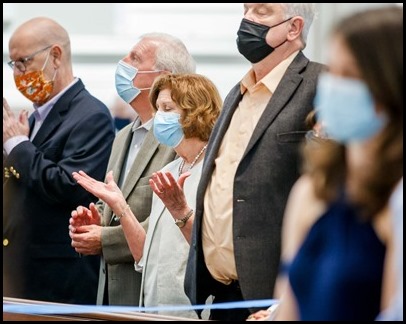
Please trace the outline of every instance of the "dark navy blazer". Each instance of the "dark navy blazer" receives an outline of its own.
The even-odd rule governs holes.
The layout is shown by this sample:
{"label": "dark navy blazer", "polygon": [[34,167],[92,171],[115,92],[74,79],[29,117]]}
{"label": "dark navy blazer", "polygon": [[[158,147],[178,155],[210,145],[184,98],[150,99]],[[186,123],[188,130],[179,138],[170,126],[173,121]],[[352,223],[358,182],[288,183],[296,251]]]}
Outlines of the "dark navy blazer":
{"label": "dark navy blazer", "polygon": [[[71,246],[68,228],[71,211],[79,205],[86,206],[97,199],[80,187],[72,177],[72,171],[83,170],[96,179],[103,181],[114,137],[113,123],[109,109],[86,90],[80,79],[58,100],[44,121],[33,141],[25,141],[16,146],[3,162],[9,176],[3,179],[3,296],[71,303],[95,304],[98,283],[99,257],[93,256],[79,256]],[[31,132],[34,121],[32,114],[29,119]]]}

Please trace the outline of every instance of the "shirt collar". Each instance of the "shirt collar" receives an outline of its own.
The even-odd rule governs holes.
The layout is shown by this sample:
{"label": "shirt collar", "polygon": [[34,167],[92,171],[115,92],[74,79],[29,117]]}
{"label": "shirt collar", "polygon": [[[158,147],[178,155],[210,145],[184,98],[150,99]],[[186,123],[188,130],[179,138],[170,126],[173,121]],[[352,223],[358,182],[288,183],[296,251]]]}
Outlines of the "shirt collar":
{"label": "shirt collar", "polygon": [[141,120],[140,120],[139,116],[137,116],[133,123],[132,128],[132,132],[135,132],[136,130],[144,128],[147,132],[148,131],[151,129],[153,121],[153,118],[152,118],[145,123],[143,124],[141,124]]}
{"label": "shirt collar", "polygon": [[299,52],[298,50],[291,54],[291,55],[281,62],[273,69],[266,75],[260,80],[255,84],[255,76],[252,67],[248,72],[243,78],[240,84],[240,88],[241,94],[244,94],[246,90],[249,90],[256,86],[256,85],[261,83],[273,94],[287,69]]}
{"label": "shirt collar", "polygon": [[34,110],[33,114],[36,121],[43,121],[49,113],[57,101],[62,97],[64,93],[72,87],[79,79],[75,78],[71,83],[55,96],[48,101],[44,104],[40,106],[33,104]]}

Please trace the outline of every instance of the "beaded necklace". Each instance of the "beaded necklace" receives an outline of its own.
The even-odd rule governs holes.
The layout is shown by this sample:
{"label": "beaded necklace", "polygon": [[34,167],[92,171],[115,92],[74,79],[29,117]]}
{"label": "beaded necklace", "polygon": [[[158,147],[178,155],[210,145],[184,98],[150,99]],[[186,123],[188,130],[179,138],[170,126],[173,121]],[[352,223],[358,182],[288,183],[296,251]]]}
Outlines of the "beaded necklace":
{"label": "beaded necklace", "polygon": [[[206,149],[207,147],[207,143],[196,156],[192,162],[189,167],[185,172],[186,172],[192,169],[195,164]],[[183,158],[182,161],[179,166],[179,171],[178,169],[179,177],[182,173],[182,170],[185,164],[185,160]]]}

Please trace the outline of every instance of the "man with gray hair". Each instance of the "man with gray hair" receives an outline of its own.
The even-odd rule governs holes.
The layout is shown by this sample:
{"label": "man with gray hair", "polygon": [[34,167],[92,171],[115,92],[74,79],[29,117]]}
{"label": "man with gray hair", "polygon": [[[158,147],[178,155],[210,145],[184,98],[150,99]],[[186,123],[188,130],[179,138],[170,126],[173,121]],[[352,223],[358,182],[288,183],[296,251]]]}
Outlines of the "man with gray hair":
{"label": "man with gray hair", "polygon": [[[115,77],[117,94],[134,109],[137,114],[135,121],[118,132],[114,141],[107,171],[113,170],[114,179],[118,184],[124,195],[128,204],[140,223],[147,230],[152,200],[152,191],[148,181],[153,173],[159,170],[175,158],[175,153],[172,148],[161,144],[155,139],[152,128],[153,112],[149,100],[149,91],[155,79],[163,73],[195,73],[195,63],[185,46],[179,39],[165,33],[151,33],[143,35],[140,39],[125,57],[118,62]],[[79,206],[73,211],[70,221],[70,234],[73,246],[77,252],[87,255],[102,255],[101,263],[97,303],[113,305],[139,305],[141,274],[134,270],[134,259],[129,248],[119,221],[107,205],[100,201],[96,205],[90,203],[89,207]]]}
{"label": "man with gray hair", "polygon": [[[305,118],[312,108],[318,76],[323,66],[309,61],[302,52],[306,44],[307,35],[314,16],[315,4],[309,3],[244,3],[244,16],[237,34],[237,46],[240,53],[252,63],[252,68],[230,92],[225,100],[222,111],[210,138],[197,195],[197,199],[189,260],[185,278],[185,290],[193,304],[203,304],[209,294],[214,296],[214,303],[272,298],[280,259],[282,219],[288,195],[293,184],[299,176],[299,145],[306,135]],[[244,320],[257,309],[240,308],[236,309],[212,309],[210,320]]]}

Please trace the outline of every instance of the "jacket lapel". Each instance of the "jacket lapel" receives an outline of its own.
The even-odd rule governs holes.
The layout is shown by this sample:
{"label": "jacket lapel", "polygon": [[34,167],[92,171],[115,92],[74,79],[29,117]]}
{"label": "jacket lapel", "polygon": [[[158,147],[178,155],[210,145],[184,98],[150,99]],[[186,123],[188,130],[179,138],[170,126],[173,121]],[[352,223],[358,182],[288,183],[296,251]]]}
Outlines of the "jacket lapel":
{"label": "jacket lapel", "polygon": [[152,127],[148,132],[142,145],[140,150],[137,155],[127,177],[123,185],[122,190],[125,199],[126,199],[140,178],[152,157],[159,145],[158,141],[155,138],[153,134]]}
{"label": "jacket lapel", "polygon": [[[204,163],[208,165],[212,165],[213,164],[225,134],[227,132],[228,128],[234,113],[238,105],[242,98],[242,95],[240,89],[240,82],[230,91],[229,97],[234,98],[229,102],[225,100],[220,117],[216,123],[212,132],[212,136],[209,140],[212,149],[206,152]],[[207,172],[211,172],[211,170],[204,170]]]}
{"label": "jacket lapel", "polygon": [[[113,159],[109,165],[107,172],[111,170],[113,171],[113,177],[114,181],[118,184],[123,170],[126,157],[128,153],[130,143],[132,138],[132,134],[131,127],[128,127],[127,134],[123,134],[124,136],[118,139],[114,146],[111,154],[111,158]],[[103,215],[105,223],[110,225],[112,220],[113,220],[112,215],[112,211],[110,207],[106,204],[105,205]],[[117,146],[118,150],[115,149]]]}
{"label": "jacket lapel", "polygon": [[[61,98],[59,98],[52,108],[38,132],[35,136],[32,142],[34,145],[39,146],[52,134],[55,128],[56,128],[62,123],[63,119],[70,107],[70,103],[77,94],[85,88],[81,80],[79,79],[76,83],[63,94]],[[30,131],[32,131],[32,127]]]}
{"label": "jacket lapel", "polygon": [[29,118],[29,133],[28,137],[31,138],[31,135],[34,127],[35,117],[34,119],[34,114],[31,114]]}
{"label": "jacket lapel", "polygon": [[280,112],[286,105],[293,95],[303,79],[301,72],[306,66],[308,64],[309,60],[300,52],[288,68],[284,76],[276,89],[259,120],[242,158],[244,158],[262,135],[274,121]]}

